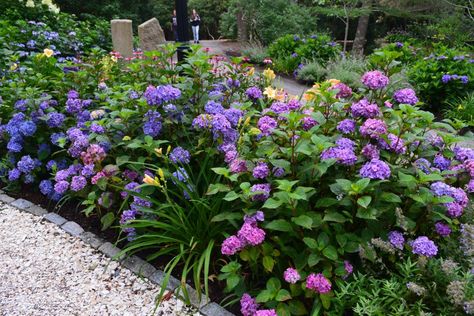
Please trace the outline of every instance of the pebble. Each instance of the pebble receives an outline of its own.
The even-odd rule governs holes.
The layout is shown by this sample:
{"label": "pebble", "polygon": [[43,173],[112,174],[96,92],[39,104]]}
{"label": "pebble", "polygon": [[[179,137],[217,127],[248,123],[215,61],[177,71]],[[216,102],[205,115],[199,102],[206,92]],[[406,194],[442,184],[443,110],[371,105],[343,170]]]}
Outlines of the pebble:
{"label": "pebble", "polygon": [[1,204],[0,212],[0,315],[16,316],[43,315],[118,315],[122,316],[157,315],[200,315],[195,309],[185,305],[174,296],[164,302],[155,310],[155,298],[160,289],[156,285],[137,277],[129,270],[106,257],[76,237],[71,236],[51,222],[39,221],[38,217],[21,211],[13,207]]}

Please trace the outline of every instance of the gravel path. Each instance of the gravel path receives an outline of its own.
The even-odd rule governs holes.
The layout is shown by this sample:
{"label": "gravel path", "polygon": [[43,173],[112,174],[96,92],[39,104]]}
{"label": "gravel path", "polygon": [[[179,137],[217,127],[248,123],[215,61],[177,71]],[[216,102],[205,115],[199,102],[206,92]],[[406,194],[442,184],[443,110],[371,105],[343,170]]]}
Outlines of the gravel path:
{"label": "gravel path", "polygon": [[[160,288],[135,276],[132,272],[106,257],[75,237],[71,236],[53,224],[42,220],[38,217],[0,203],[0,315],[36,315],[47,316],[60,315],[122,315],[152,315],[154,310],[154,298]],[[173,297],[158,307],[155,315],[199,315]]]}

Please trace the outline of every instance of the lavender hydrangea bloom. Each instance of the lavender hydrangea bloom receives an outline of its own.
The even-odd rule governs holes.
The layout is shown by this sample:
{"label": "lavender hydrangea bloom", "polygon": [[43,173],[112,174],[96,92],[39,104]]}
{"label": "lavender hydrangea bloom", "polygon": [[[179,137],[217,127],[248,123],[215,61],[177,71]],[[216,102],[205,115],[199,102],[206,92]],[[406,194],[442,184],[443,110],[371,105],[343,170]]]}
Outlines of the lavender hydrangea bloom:
{"label": "lavender hydrangea bloom", "polygon": [[52,181],[48,180],[42,180],[39,185],[40,192],[44,195],[48,196],[49,195],[54,191]]}
{"label": "lavender hydrangea bloom", "polygon": [[232,125],[232,126],[236,127],[238,124],[240,119],[244,116],[244,112],[242,110],[234,108],[232,108],[224,110],[223,114]]}
{"label": "lavender hydrangea bloom", "polygon": [[242,249],[243,247],[241,240],[237,237],[237,236],[233,235],[224,240],[221,246],[221,253],[224,255],[233,255]]}
{"label": "lavender hydrangea bloom", "polygon": [[83,107],[83,103],[82,100],[78,99],[71,99],[71,98],[66,101],[66,110],[67,112],[72,114],[76,114],[82,111]]}
{"label": "lavender hydrangea bloom", "polygon": [[399,103],[414,105],[419,101],[414,90],[409,88],[405,88],[407,89],[401,89],[396,91],[393,96],[395,100]]}
{"label": "lavender hydrangea bloom", "polygon": [[377,146],[372,144],[366,144],[362,149],[361,154],[368,159],[378,159],[380,158],[380,154],[379,150]]}
{"label": "lavender hydrangea bloom", "polygon": [[53,133],[50,138],[51,139],[51,143],[57,146],[59,146],[61,145],[61,141],[65,142],[66,139],[66,135],[64,133],[60,132],[61,133]]}
{"label": "lavender hydrangea bloom", "polygon": [[37,128],[36,124],[32,121],[25,121],[20,124],[19,129],[20,133],[24,136],[33,136],[35,133],[37,129]]}
{"label": "lavender hydrangea bloom", "polygon": [[14,181],[19,179],[21,175],[21,171],[16,168],[10,170],[8,174],[8,180],[10,181]]}
{"label": "lavender hydrangea bloom", "polygon": [[254,193],[258,193],[253,195],[252,195],[251,199],[254,201],[265,201],[269,198],[271,189],[271,187],[269,183],[264,183],[266,184],[256,184],[251,187],[251,192]]}
{"label": "lavender hydrangea bloom", "polygon": [[391,174],[390,168],[384,161],[377,159],[372,159],[371,161],[363,165],[363,166],[360,171],[360,176],[364,178],[374,179],[378,179],[383,180],[389,178]]}
{"label": "lavender hydrangea bloom", "polygon": [[264,310],[259,310],[253,315],[256,316],[278,316],[275,310],[273,309],[266,309]]}
{"label": "lavender hydrangea bloom", "polygon": [[54,191],[57,193],[61,194],[65,193],[68,189],[69,188],[69,184],[68,182],[63,180],[58,182],[54,185]]}
{"label": "lavender hydrangea bloom", "polygon": [[441,222],[437,222],[435,225],[435,229],[438,234],[443,237],[447,237],[449,236],[451,232],[451,228],[446,224]]}
{"label": "lavender hydrangea bloom", "polygon": [[320,273],[316,274],[312,273],[307,277],[306,282],[306,288],[311,289],[318,293],[322,294],[327,293],[331,290],[331,283],[325,278],[323,274]]}
{"label": "lavender hydrangea bloom", "polygon": [[264,241],[265,237],[265,231],[258,227],[254,224],[248,222],[243,224],[241,228],[238,232],[237,235],[238,237],[244,245],[249,245],[256,246],[260,244]]}
{"label": "lavender hydrangea bloom", "polygon": [[212,120],[213,116],[208,114],[201,114],[195,118],[194,119],[192,124],[194,128],[204,129],[211,128],[212,126]]}
{"label": "lavender hydrangea bloom", "polygon": [[339,147],[334,147],[327,149],[322,152],[320,156],[321,160],[336,159],[338,163],[349,166],[355,164],[357,160],[357,157],[354,152],[352,148],[346,148],[338,146]]}
{"label": "lavender hydrangea bloom", "polygon": [[252,298],[249,294],[245,293],[244,293],[240,301],[241,308],[240,311],[243,316],[254,316],[259,306],[256,302],[256,300]]}
{"label": "lavender hydrangea bloom", "polygon": [[76,191],[76,192],[81,190],[87,185],[87,181],[85,177],[81,176],[74,176],[71,181],[70,187],[72,191]]}
{"label": "lavender hydrangea bloom", "polygon": [[271,117],[267,116],[262,116],[258,121],[257,125],[260,130],[264,136],[268,136],[271,134],[272,130],[276,128],[277,126],[277,121]]}
{"label": "lavender hydrangea bloom", "polygon": [[274,167],[272,171],[273,175],[277,178],[280,178],[284,176],[285,174],[285,169],[284,169],[280,167]]}
{"label": "lavender hydrangea bloom", "polygon": [[36,166],[35,160],[33,159],[28,155],[24,156],[23,156],[17,164],[17,167],[22,173],[27,174],[31,173],[35,168]]}
{"label": "lavender hydrangea bloom", "polygon": [[389,231],[388,237],[390,242],[394,247],[398,249],[403,250],[405,239],[403,236],[403,234],[397,231],[391,231],[390,233]]}
{"label": "lavender hydrangea bloom", "polygon": [[356,127],[356,123],[354,120],[348,119],[343,119],[345,120],[340,121],[337,126],[337,130],[344,134],[349,134],[354,132]]}
{"label": "lavender hydrangea bloom", "polygon": [[162,124],[160,119],[161,117],[160,113],[156,111],[150,110],[145,114],[145,116],[146,120],[143,126],[143,131],[145,135],[148,135],[154,137],[158,136],[162,128]]}
{"label": "lavender hydrangea bloom", "polygon": [[263,162],[259,162],[253,170],[253,177],[257,179],[263,179],[267,177],[269,175],[270,171],[270,170],[267,164]]}
{"label": "lavender hydrangea bloom", "polygon": [[330,88],[330,90],[338,90],[337,95],[336,93],[336,98],[347,98],[351,97],[353,92],[351,88],[345,84],[343,83],[339,83]]}
{"label": "lavender hydrangea bloom", "polygon": [[247,89],[245,93],[246,93],[247,97],[251,99],[251,100],[255,100],[260,99],[263,97],[262,91],[257,87],[251,87]]}
{"label": "lavender hydrangea bloom", "polygon": [[454,151],[456,160],[463,162],[466,160],[470,159],[474,159],[474,150],[470,148],[459,147],[455,147],[453,151]]}
{"label": "lavender hydrangea bloom", "polygon": [[52,128],[61,127],[65,119],[65,115],[61,113],[55,112],[53,112],[48,114],[47,122],[48,126]]}
{"label": "lavender hydrangea bloom", "polygon": [[419,169],[426,174],[432,173],[431,172],[431,164],[427,159],[423,158],[418,158],[414,163],[415,167]]}
{"label": "lavender hydrangea bloom", "polygon": [[290,109],[286,103],[277,101],[278,102],[273,102],[271,106],[270,105],[270,110],[274,112],[276,114],[281,114],[288,113]]}
{"label": "lavender hydrangea bloom", "polygon": [[300,280],[301,277],[296,269],[289,267],[291,268],[287,268],[284,273],[284,280],[289,283],[291,284],[295,284],[296,282]]}
{"label": "lavender hydrangea bloom", "polygon": [[181,91],[178,89],[170,85],[166,85],[162,86],[158,86],[156,87],[152,86],[148,86],[144,94],[144,96],[149,106],[150,105],[160,105],[163,103],[178,99],[181,95]]}
{"label": "lavender hydrangea bloom", "polygon": [[380,115],[380,111],[378,106],[374,103],[369,103],[368,99],[363,99],[351,105],[351,112],[353,117],[359,117],[372,118],[376,117]]}
{"label": "lavender hydrangea bloom", "polygon": [[360,133],[364,136],[368,136],[368,137],[377,139],[383,134],[387,133],[387,127],[384,121],[383,120],[375,119],[367,119],[360,128]]}
{"label": "lavender hydrangea bloom", "polygon": [[175,147],[171,152],[169,156],[172,162],[177,164],[178,163],[188,164],[190,161],[190,153],[186,150],[181,147]]}
{"label": "lavender hydrangea bloom", "polygon": [[429,238],[425,236],[421,236],[417,238],[411,243],[412,251],[415,254],[422,255],[428,257],[433,257],[437,255],[438,249],[434,242],[428,239]]}
{"label": "lavender hydrangea bloom", "polygon": [[374,90],[381,89],[387,86],[389,82],[389,78],[386,76],[381,72],[377,70],[373,71],[366,72],[362,77],[361,80],[363,84],[369,88]]}
{"label": "lavender hydrangea bloom", "polygon": [[233,173],[239,173],[246,172],[247,170],[247,164],[245,160],[237,158],[238,159],[234,159],[230,164],[230,171]]}
{"label": "lavender hydrangea bloom", "polygon": [[433,162],[434,166],[439,169],[443,171],[449,169],[449,168],[451,164],[451,160],[447,158],[446,158],[441,154],[437,154],[434,159]]}
{"label": "lavender hydrangea bloom", "polygon": [[223,106],[219,103],[212,100],[208,101],[204,108],[206,113],[211,114],[223,114],[224,110]]}
{"label": "lavender hydrangea bloom", "polygon": [[378,140],[380,145],[383,149],[389,150],[398,154],[403,154],[405,153],[407,149],[405,145],[404,140],[395,135],[390,133],[387,137],[388,139],[388,143],[383,139],[381,138]]}
{"label": "lavender hydrangea bloom", "polygon": [[104,134],[105,132],[105,128],[102,126],[96,123],[92,123],[90,127],[90,131],[97,134]]}

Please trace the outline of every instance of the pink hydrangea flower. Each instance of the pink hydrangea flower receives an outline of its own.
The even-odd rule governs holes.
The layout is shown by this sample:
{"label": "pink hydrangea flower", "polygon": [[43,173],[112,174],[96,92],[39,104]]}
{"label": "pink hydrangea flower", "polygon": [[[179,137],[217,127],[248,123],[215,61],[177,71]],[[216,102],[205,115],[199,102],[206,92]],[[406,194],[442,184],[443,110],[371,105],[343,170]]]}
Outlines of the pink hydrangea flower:
{"label": "pink hydrangea flower", "polygon": [[325,278],[323,274],[320,273],[316,274],[312,273],[307,277],[306,284],[306,288],[311,289],[321,294],[328,293],[331,289],[331,283]]}

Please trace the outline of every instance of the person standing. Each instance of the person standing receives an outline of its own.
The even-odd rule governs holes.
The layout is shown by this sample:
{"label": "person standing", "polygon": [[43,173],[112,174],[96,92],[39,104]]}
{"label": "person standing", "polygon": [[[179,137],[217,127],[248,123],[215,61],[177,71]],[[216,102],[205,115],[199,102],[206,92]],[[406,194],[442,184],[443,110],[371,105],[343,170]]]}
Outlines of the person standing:
{"label": "person standing", "polygon": [[180,40],[178,38],[177,21],[176,10],[173,10],[172,25],[172,29],[174,36],[174,38],[176,42]]}
{"label": "person standing", "polygon": [[191,18],[191,22],[193,34],[194,43],[199,43],[199,28],[201,20],[195,9],[193,9]]}

